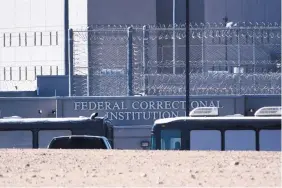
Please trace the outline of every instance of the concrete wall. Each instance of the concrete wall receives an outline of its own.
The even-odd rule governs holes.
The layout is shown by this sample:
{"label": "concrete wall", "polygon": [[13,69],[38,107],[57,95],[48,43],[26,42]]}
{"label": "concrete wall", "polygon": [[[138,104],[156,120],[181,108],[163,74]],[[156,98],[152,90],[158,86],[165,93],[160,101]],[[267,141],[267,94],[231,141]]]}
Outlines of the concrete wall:
{"label": "concrete wall", "polygon": [[[41,70],[43,75],[50,74],[50,69],[53,69],[53,73],[55,74],[57,68],[60,75],[64,72],[64,67],[62,62],[64,58],[64,35],[63,31],[64,19],[64,0],[0,0],[0,10],[1,14],[0,19],[0,76],[0,91],[11,90],[35,90],[36,88],[35,75],[41,75]],[[4,71],[6,74],[6,78],[4,78]],[[23,68],[20,71],[19,67]]]}
{"label": "concrete wall", "polygon": [[38,96],[43,97],[62,96],[68,96],[68,88],[69,84],[68,80],[68,76],[63,75],[61,76],[38,76],[37,79],[37,90],[36,92]]}
{"label": "concrete wall", "polygon": [[[52,98],[39,98],[32,97],[28,98],[0,98],[0,110],[1,114],[0,117],[17,116],[28,118],[32,118],[34,117],[38,118],[45,117],[51,117],[52,115],[52,110],[56,110],[56,102],[57,101]],[[43,111],[41,112],[43,113],[39,113],[39,110]]]}
{"label": "concrete wall", "polygon": [[[107,116],[115,125],[122,126],[130,126],[137,125],[141,126],[148,125],[152,125],[154,120],[160,118],[172,117],[185,115],[186,103],[184,96],[175,96],[171,97],[163,96],[153,96],[147,97],[87,97],[63,98],[58,106],[58,110],[63,112],[62,116],[66,117],[85,116],[90,116],[94,112],[98,112],[100,116]],[[244,114],[244,98],[236,97],[206,97],[194,96],[189,107],[193,108],[203,106],[215,106],[220,107],[220,114],[223,115],[238,113]]]}
{"label": "concrete wall", "polygon": [[[51,111],[57,110],[57,117],[69,117],[88,116],[94,112],[98,112],[100,116],[107,116],[116,126],[114,131],[116,148],[131,149],[140,148],[140,141],[150,141],[150,130],[154,120],[159,118],[181,116],[185,115],[185,96],[172,96],[170,97],[74,97],[70,98],[66,97],[48,98],[0,98],[0,111],[1,117],[14,116],[29,117],[56,117]],[[220,96],[214,97],[204,97],[196,96],[192,97],[190,105],[193,108],[203,106],[216,106],[220,107],[219,111],[220,115],[230,115],[234,114],[253,115],[258,108],[265,106],[281,106],[281,96],[274,95],[272,96],[236,96],[224,97]],[[41,110],[41,114],[38,112]]]}
{"label": "concrete wall", "polygon": [[254,112],[249,111],[251,110],[258,109],[262,107],[267,104],[269,106],[274,106],[281,105],[282,101],[281,100],[281,96],[277,95],[274,95],[270,97],[267,95],[262,96],[258,95],[259,96],[246,96],[245,101],[245,109],[246,115],[250,115],[253,116],[254,114]]}
{"label": "concrete wall", "polygon": [[[173,1],[171,0],[156,0],[157,4],[156,10],[157,12],[157,23],[160,24],[172,24],[173,22]],[[204,22],[205,16],[205,0],[190,0],[190,7],[191,7],[189,12],[190,20],[191,22],[195,22],[199,23],[200,22]],[[186,21],[186,0],[175,0],[175,8],[176,16],[175,14],[176,23],[178,24],[182,23],[183,25]]]}
{"label": "concrete wall", "polygon": [[156,24],[156,0],[117,0],[119,1],[113,0],[88,0],[88,25],[99,24],[152,24]]}
{"label": "concrete wall", "polygon": [[88,0],[69,0],[69,27],[75,29],[85,28],[87,27],[88,19]]}
{"label": "concrete wall", "polygon": [[37,92],[35,91],[24,91],[20,92],[16,91],[9,91],[5,92],[0,92],[0,97],[35,97],[37,96]]}
{"label": "concrete wall", "polygon": [[40,29],[50,27],[59,27],[63,26],[63,22],[64,18],[63,11],[64,0],[5,0],[0,0],[1,8],[0,7],[2,17],[0,17],[1,23],[1,30],[6,29],[12,29],[17,31],[21,29],[32,29],[36,28]]}
{"label": "concrete wall", "polygon": [[[262,0],[190,0],[190,21],[199,23],[200,22],[223,22],[223,19],[226,15],[230,21],[237,22],[274,22],[281,23],[281,0],[268,0],[270,1]],[[157,0],[157,23],[168,24],[172,24],[172,0]],[[186,17],[186,11],[185,6],[186,0],[176,0],[176,23],[185,23]]]}
{"label": "concrete wall", "polygon": [[267,0],[269,1],[261,0],[205,0],[205,22],[222,22],[222,20],[226,15],[230,21],[237,22],[270,22],[275,23],[273,22],[281,23],[281,0]]}

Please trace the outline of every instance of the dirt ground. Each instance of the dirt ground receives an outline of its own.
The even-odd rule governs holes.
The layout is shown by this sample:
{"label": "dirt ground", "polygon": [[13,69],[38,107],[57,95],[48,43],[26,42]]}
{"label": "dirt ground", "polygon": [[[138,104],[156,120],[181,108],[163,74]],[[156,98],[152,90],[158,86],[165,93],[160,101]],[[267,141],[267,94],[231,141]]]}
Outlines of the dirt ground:
{"label": "dirt ground", "polygon": [[91,186],[94,187],[100,186],[145,187],[169,187],[176,186],[180,187],[189,186],[197,187],[232,186],[242,187],[251,186],[268,187],[272,186],[281,187],[281,152],[226,152],[204,151],[151,151],[117,150],[30,150],[0,150],[0,151],[0,187],[11,187],[22,186],[29,187],[33,186],[42,187],[52,187],[56,186],[71,187]]}

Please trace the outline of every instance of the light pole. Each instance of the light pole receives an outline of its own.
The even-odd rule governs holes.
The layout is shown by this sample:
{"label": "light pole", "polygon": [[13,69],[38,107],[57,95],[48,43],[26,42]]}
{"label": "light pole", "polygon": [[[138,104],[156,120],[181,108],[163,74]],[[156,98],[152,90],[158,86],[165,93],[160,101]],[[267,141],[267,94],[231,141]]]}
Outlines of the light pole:
{"label": "light pole", "polygon": [[191,1],[187,0],[186,3],[186,65],[185,69],[186,75],[186,116],[189,116],[190,108],[190,61],[190,48],[189,44],[190,38],[190,32],[189,28],[190,22],[190,16],[189,12],[190,8],[189,2]]}
{"label": "light pole", "polygon": [[173,74],[177,73],[176,72],[176,41],[175,34],[175,30],[176,26],[175,28],[176,22],[176,0],[173,0]]}
{"label": "light pole", "polygon": [[69,67],[67,66],[69,66],[68,49],[68,41],[69,35],[68,37],[69,30],[68,32],[69,28],[69,0],[64,0],[64,57],[65,63],[64,61],[65,67],[65,75],[68,75],[69,73]]}

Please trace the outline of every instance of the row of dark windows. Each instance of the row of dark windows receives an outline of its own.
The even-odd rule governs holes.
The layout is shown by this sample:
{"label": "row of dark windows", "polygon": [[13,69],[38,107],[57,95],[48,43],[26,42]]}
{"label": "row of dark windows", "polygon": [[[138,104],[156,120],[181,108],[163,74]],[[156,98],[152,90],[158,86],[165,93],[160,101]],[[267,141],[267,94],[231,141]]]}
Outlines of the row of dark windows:
{"label": "row of dark windows", "polygon": [[14,47],[37,46],[55,46],[59,45],[59,36],[58,31],[54,31],[52,32],[34,32],[14,33],[3,33],[3,47]]}

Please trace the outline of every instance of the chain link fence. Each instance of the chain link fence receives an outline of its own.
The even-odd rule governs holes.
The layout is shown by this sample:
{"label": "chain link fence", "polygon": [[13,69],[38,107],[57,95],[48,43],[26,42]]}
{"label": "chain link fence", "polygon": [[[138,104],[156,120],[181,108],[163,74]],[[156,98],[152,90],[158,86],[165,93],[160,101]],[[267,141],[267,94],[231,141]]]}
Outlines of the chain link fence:
{"label": "chain link fence", "polygon": [[[142,95],[185,95],[186,81],[186,25],[165,26],[149,25],[144,26],[140,25],[96,25],[85,29],[70,31],[70,95],[75,96],[119,96]],[[214,24],[202,24],[189,25],[190,33],[190,50],[189,55],[190,73],[190,95],[206,95],[281,94],[281,26],[275,23],[256,23]]]}

